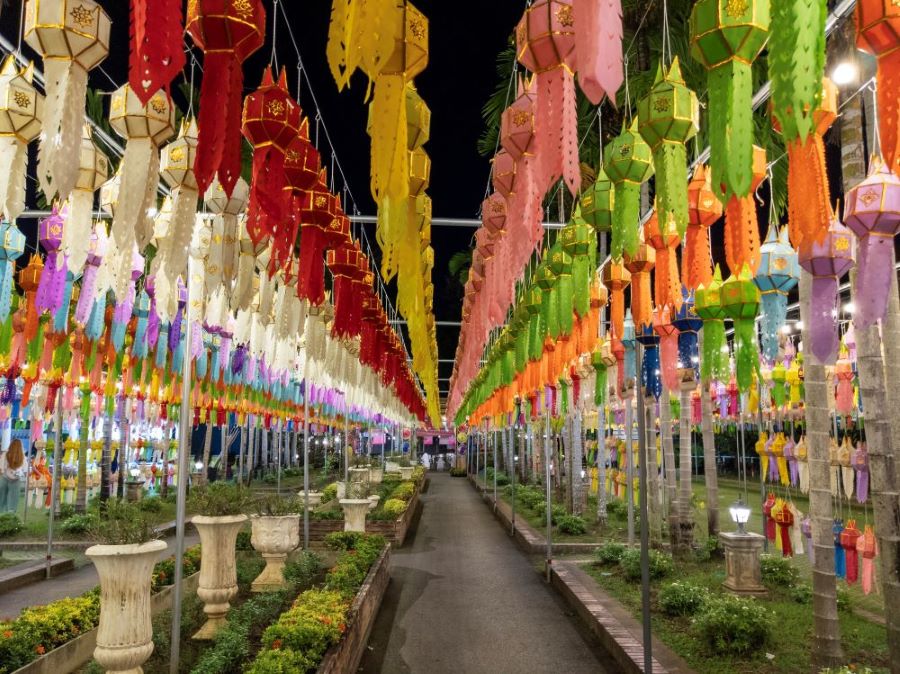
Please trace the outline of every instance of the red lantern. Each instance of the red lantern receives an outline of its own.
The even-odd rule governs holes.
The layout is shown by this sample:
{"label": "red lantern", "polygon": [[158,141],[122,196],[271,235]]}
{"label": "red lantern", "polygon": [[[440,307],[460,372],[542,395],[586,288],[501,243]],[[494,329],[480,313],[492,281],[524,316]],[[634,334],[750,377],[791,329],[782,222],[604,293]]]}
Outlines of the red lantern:
{"label": "red lantern", "polygon": [[168,90],[172,81],[182,70],[187,60],[183,45],[182,0],[131,0],[131,50],[129,68],[129,85],[145,107],[158,89]]}
{"label": "red lantern", "polygon": [[332,337],[339,339],[356,337],[360,334],[362,315],[361,296],[357,291],[356,284],[363,278],[364,272],[359,258],[363,257],[358,244],[347,241],[338,248],[327,252],[327,264],[333,276],[333,301],[335,308],[335,316],[331,331]]}
{"label": "red lantern", "polygon": [[[286,74],[283,69],[276,84],[271,69],[266,69],[259,88],[244,101],[242,133],[254,147],[253,171],[247,221],[247,231],[252,241],[256,244],[275,234],[276,225],[288,215],[284,191],[286,180],[284,165],[286,150],[299,132],[300,122],[300,109],[287,90]],[[290,245],[294,241],[275,241],[275,249]]]}
{"label": "red lantern", "polygon": [[341,243],[349,240],[349,220],[341,207],[340,198],[330,193],[325,182],[325,173],[323,169],[316,185],[305,194],[301,214],[300,237],[300,272],[297,285],[297,295],[302,299],[307,299],[314,307],[319,305],[325,300],[324,275],[324,250],[337,248]]}
{"label": "red lantern", "polygon": [[195,172],[201,194],[205,193],[215,173],[229,197],[241,173],[240,113],[243,90],[243,62],[264,44],[266,13],[261,0],[192,0],[188,3],[186,31],[204,52],[204,70],[200,92],[199,135]]}

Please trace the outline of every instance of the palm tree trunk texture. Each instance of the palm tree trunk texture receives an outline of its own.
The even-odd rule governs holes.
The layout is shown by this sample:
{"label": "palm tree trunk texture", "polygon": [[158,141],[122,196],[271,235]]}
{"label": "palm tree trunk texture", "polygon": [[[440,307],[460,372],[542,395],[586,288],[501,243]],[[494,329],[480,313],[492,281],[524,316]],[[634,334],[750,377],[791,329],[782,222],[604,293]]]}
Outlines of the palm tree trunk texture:
{"label": "palm tree trunk texture", "polygon": [[[813,570],[813,597],[814,633],[812,649],[814,664],[817,669],[844,665],[837,608],[832,504],[830,488],[829,464],[830,424],[827,401],[828,389],[824,366],[807,351],[804,356],[805,405],[807,428],[808,459],[810,476],[809,506],[812,525],[812,542],[815,552]],[[800,286],[800,306],[803,325],[802,337],[805,344],[809,344],[810,309],[812,277],[807,271],[801,271]]]}
{"label": "palm tree trunk texture", "polygon": [[90,418],[88,409],[88,415],[82,416],[79,431],[79,449],[78,456],[76,498],[75,508],[77,513],[85,513],[87,508],[87,454],[89,450],[89,433],[90,427],[89,422]]}
{"label": "palm tree trunk texture", "polygon": [[209,480],[209,469],[211,448],[212,432],[213,427],[211,418],[207,418],[205,429],[203,455],[202,459],[203,465],[203,472],[202,483],[207,484]]}
{"label": "palm tree trunk texture", "polygon": [[[898,285],[896,271],[892,276],[886,317],[882,324],[882,343],[884,347],[884,363],[900,363],[900,294],[898,294]],[[900,448],[900,419],[895,415],[885,415],[888,423],[892,450]],[[900,410],[900,387],[895,385],[886,387],[888,406],[882,409]],[[895,484],[900,488],[900,461],[894,460]],[[896,268],[896,257],[893,262]]]}
{"label": "palm tree trunk texture", "polygon": [[717,467],[715,449],[715,438],[712,423],[712,402],[708,393],[709,387],[707,382],[701,385],[701,423],[704,457],[704,475],[707,493],[706,501],[708,536],[719,536],[719,518],[717,480]]}
{"label": "palm tree trunk texture", "polygon": [[648,500],[648,515],[650,527],[650,540],[651,546],[656,547],[661,543],[662,533],[662,508],[660,500],[659,483],[659,468],[657,463],[655,423],[653,423],[655,399],[652,395],[646,397],[644,406],[645,420],[645,436]]}
{"label": "palm tree trunk texture", "polygon": [[101,456],[101,472],[100,499],[103,504],[110,498],[111,457],[112,427],[113,423],[111,414],[106,414],[104,418],[104,434],[102,451]]}
{"label": "palm tree trunk texture", "polygon": [[664,460],[666,496],[668,507],[669,538],[672,545],[676,546],[679,538],[680,528],[679,518],[680,514],[676,477],[676,468],[672,433],[671,408],[669,402],[670,392],[664,387],[660,407],[660,423],[661,443]]}
{"label": "palm tree trunk texture", "polygon": [[690,550],[693,542],[692,487],[692,470],[691,465],[692,457],[690,415],[690,399],[693,389],[693,385],[681,384],[680,393],[679,438],[680,443],[679,454],[679,481],[680,531],[679,544],[684,551]]}

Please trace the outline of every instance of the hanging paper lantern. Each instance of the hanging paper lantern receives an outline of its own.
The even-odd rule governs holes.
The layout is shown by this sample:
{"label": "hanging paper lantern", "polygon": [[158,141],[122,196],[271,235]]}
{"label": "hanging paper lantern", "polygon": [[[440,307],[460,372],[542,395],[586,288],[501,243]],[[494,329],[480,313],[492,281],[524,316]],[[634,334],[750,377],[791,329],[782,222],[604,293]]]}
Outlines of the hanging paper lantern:
{"label": "hanging paper lantern", "polygon": [[655,189],[657,209],[663,222],[673,219],[679,238],[683,237],[688,226],[687,167],[686,143],[699,131],[699,103],[695,93],[685,86],[677,56],[666,73],[660,63],[654,83],[646,96],[639,101],[637,106],[640,135],[652,149],[655,174]]}
{"label": "hanging paper lantern", "polygon": [[249,194],[249,187],[243,179],[238,179],[230,197],[226,195],[224,189],[218,181],[214,179],[203,198],[210,211],[215,215],[212,226],[213,234],[206,269],[206,290],[210,296],[218,289],[222,290],[226,300],[230,301],[233,287],[238,278],[240,251],[240,226],[239,217],[246,207]]}
{"label": "hanging paper lantern", "polygon": [[0,70],[0,216],[9,221],[15,220],[25,208],[25,182],[28,154],[27,145],[40,134],[44,108],[44,97],[33,88],[34,65],[30,64],[20,71],[14,56],[10,54],[4,60]]}
{"label": "hanging paper lantern", "polygon": [[147,104],[156,92],[162,89],[168,90],[171,83],[184,67],[187,58],[183,45],[182,3],[178,0],[131,0],[131,14],[129,80],[131,87],[142,103]]}
{"label": "hanging paper lantern", "polygon": [[641,239],[637,248],[633,255],[626,254],[624,259],[625,267],[631,274],[631,308],[636,328],[638,330],[646,324],[650,324],[652,319],[653,298],[651,294],[650,275],[656,264],[656,254],[654,249]]}
{"label": "hanging paper lantern", "polygon": [[882,162],[877,158],[872,162],[867,179],[847,192],[844,216],[845,225],[858,237],[858,270],[854,295],[856,310],[852,320],[859,327],[868,327],[878,320],[883,320],[887,309],[889,294],[886,290],[891,287],[891,276],[894,272],[894,237],[900,230],[900,179]]}
{"label": "hanging paper lantern", "polygon": [[299,273],[297,288],[297,294],[299,298],[308,300],[312,306],[320,306],[325,299],[324,276],[324,257],[326,249],[333,249],[349,238],[349,220],[341,208],[340,197],[336,197],[328,191],[324,181],[324,169],[316,186],[307,192],[301,213]]}
{"label": "hanging paper lantern", "polygon": [[710,173],[706,165],[699,163],[688,186],[688,224],[685,242],[682,252],[682,281],[688,289],[695,290],[701,285],[708,285],[712,279],[712,272],[709,233],[709,228],[723,215],[723,208],[712,189],[710,183]]}
{"label": "hanging paper lantern", "polygon": [[799,256],[799,265],[812,275],[812,293],[809,299],[810,321],[807,327],[810,342],[809,349],[821,363],[827,364],[837,355],[839,340],[837,316],[840,297],[839,288],[839,279],[852,268],[855,258],[855,240],[850,231],[833,215],[831,224],[825,236],[822,240],[802,249]]}
{"label": "hanging paper lantern", "polygon": [[660,355],[659,350],[660,338],[654,329],[652,324],[645,324],[642,329],[636,329],[636,341],[644,346],[642,362],[641,383],[644,396],[653,395],[655,399],[659,400],[662,393],[662,385]]}
{"label": "hanging paper lantern", "polygon": [[786,320],[788,292],[796,286],[799,280],[799,266],[797,254],[788,242],[787,229],[782,229],[780,233],[774,225],[770,224],[765,243],[761,248],[761,263],[758,272],[754,277],[754,281],[761,293],[762,322],[761,326],[763,354],[770,362],[777,357],[779,346],[779,334]]}
{"label": "hanging paper lantern", "polygon": [[44,264],[39,255],[32,254],[27,266],[18,271],[18,285],[22,288],[25,299],[25,307],[20,307],[20,311],[24,308],[25,318],[23,333],[26,345],[37,335],[39,318],[39,312],[36,306],[36,296]]}
{"label": "hanging paper lantern", "polygon": [[26,238],[16,225],[0,220],[0,323],[5,323],[10,314],[12,294],[14,287],[13,279],[15,267],[15,261],[24,253]]}
{"label": "hanging paper lantern", "polygon": [[753,145],[753,173],[750,191],[747,195],[740,197],[732,195],[726,204],[724,238],[727,265],[733,276],[740,272],[744,266],[748,267],[753,275],[758,270],[760,259],[760,239],[754,194],[767,174],[766,154],[764,149]]}
{"label": "hanging paper lantern", "polygon": [[357,294],[356,284],[360,282],[364,274],[360,260],[362,254],[357,244],[346,243],[340,247],[327,252],[327,263],[333,277],[333,292],[335,311],[335,319],[331,329],[332,337],[337,339],[350,338],[360,335],[362,317],[361,296]]}
{"label": "hanging paper lantern", "polygon": [[724,204],[733,196],[742,197],[750,192],[753,169],[752,147],[753,141],[752,95],[753,91],[752,64],[766,43],[769,26],[769,3],[765,0],[700,0],[693,6],[690,17],[691,56],[708,70],[709,131],[711,178],[712,187]]}
{"label": "hanging paper lantern", "polygon": [[88,255],[91,238],[95,193],[108,179],[108,159],[94,142],[91,126],[84,124],[79,157],[79,172],[74,188],[70,194],[67,206],[66,224],[63,230],[61,249],[66,258],[69,270],[76,275],[82,272]]}
{"label": "hanging paper lantern", "polygon": [[229,196],[241,174],[241,114],[243,91],[243,62],[264,44],[266,14],[261,0],[196,0],[188,3],[186,18],[186,31],[200,49],[204,51],[204,67],[199,100],[199,130],[195,169],[199,191],[205,193],[215,175]]}
{"label": "hanging paper lantern", "polygon": [[678,272],[678,263],[676,249],[680,242],[680,238],[675,228],[674,220],[670,217],[661,229],[659,222],[658,210],[654,210],[644,227],[645,237],[655,252],[656,262],[654,284],[654,306],[669,306],[673,307],[673,313],[677,312],[682,300],[681,285]]}
{"label": "hanging paper lantern", "polygon": [[593,104],[599,105],[605,94],[613,101],[623,79],[622,38],[623,34],[621,0],[573,0],[572,5],[574,11],[576,58],[578,69],[578,82],[583,92]]}
{"label": "hanging paper lantern", "polygon": [[[178,277],[185,273],[190,245],[194,228],[199,195],[199,187],[194,169],[198,147],[198,132],[196,122],[192,119],[184,119],[177,139],[163,149],[161,163],[161,174],[172,189],[172,214],[165,237],[159,240],[156,258],[158,262],[155,285],[156,306],[161,319],[165,321],[172,320],[176,313],[178,297],[176,290]],[[123,261],[117,283],[117,297],[125,292],[130,276],[131,257]]]}
{"label": "hanging paper lantern", "polygon": [[773,127],[785,136],[789,161],[788,176],[788,214],[791,243],[798,250],[820,239],[828,227],[832,209],[826,164],[823,137],[836,118],[838,110],[838,88],[827,78],[823,78],[819,86],[817,105],[811,117],[813,126],[808,135],[790,139],[781,124],[779,115],[773,110]]}
{"label": "hanging paper lantern", "polygon": [[695,292],[695,310],[697,314],[703,321],[703,352],[701,360],[701,377],[703,382],[708,382],[714,379],[722,380],[726,377],[728,372],[727,353],[723,353],[723,348],[727,349],[724,322],[725,313],[721,303],[721,293],[722,281],[721,272],[717,264],[715,271],[709,284],[699,286]]}
{"label": "hanging paper lantern", "polygon": [[61,302],[65,284],[65,279],[67,271],[64,258],[58,258],[58,252],[61,244],[64,225],[63,215],[54,207],[50,216],[40,222],[38,230],[38,237],[41,245],[46,252],[46,257],[35,299],[35,305],[39,313],[46,311],[53,313],[58,309]]}
{"label": "hanging paper lantern", "polygon": [[[76,324],[86,326],[90,318],[95,299],[98,293],[98,280],[99,272],[102,261],[105,256],[108,243],[105,226],[101,221],[94,225],[90,240],[86,261],[83,269],[81,289],[74,316]],[[103,291],[104,295],[107,288],[104,283]]]}
{"label": "hanging paper lantern", "polygon": [[536,139],[539,150],[536,180],[539,193],[544,193],[558,178],[563,177],[572,195],[579,191],[581,179],[578,152],[576,95],[574,79],[575,63],[575,25],[574,10],[569,0],[537,0],[525,12],[516,29],[517,60],[535,75],[537,88]]}
{"label": "hanging paper lantern", "polygon": [[695,310],[694,294],[683,287],[683,300],[681,306],[672,322],[674,326],[678,331],[678,358],[682,372],[682,380],[686,377],[685,370],[691,370],[690,378],[696,378],[699,372],[698,334],[705,324]]}
{"label": "hanging paper lantern", "polygon": [[622,133],[610,142],[604,150],[603,168],[615,187],[611,249],[610,253],[613,258],[620,259],[623,253],[634,255],[637,251],[640,226],[640,194],[641,184],[650,178],[654,171],[650,147],[638,133],[638,119],[634,118],[629,126],[623,125]]}
{"label": "hanging paper lantern", "polygon": [[900,6],[893,0],[862,0],[856,6],[855,15],[857,34],[857,48],[874,55],[878,64],[876,79],[877,104],[881,153],[889,170],[896,175],[900,175],[900,66]]}
{"label": "hanging paper lantern", "polygon": [[[287,90],[286,72],[283,68],[276,83],[271,68],[266,68],[260,87],[243,101],[242,133],[254,148],[251,187],[248,210],[247,229],[252,241],[257,244],[274,236],[277,224],[284,220],[288,214],[288,204],[283,194],[286,185],[285,154],[289,146],[299,133],[301,110]],[[275,240],[276,260],[285,261],[287,257],[282,250],[293,245],[293,240]]]}
{"label": "hanging paper lantern", "polygon": [[610,293],[611,310],[610,319],[614,339],[622,339],[625,310],[624,290],[631,283],[631,274],[622,262],[618,262],[611,258],[603,267],[601,271],[601,281]]}
{"label": "hanging paper lantern", "polygon": [[681,380],[679,362],[679,331],[674,323],[671,305],[658,306],[653,312],[652,319],[652,327],[659,340],[659,358],[662,377],[666,390],[671,391],[677,391]]}
{"label": "hanging paper lantern", "polygon": [[67,198],[77,179],[77,168],[71,160],[76,155],[81,136],[89,71],[105,59],[109,50],[110,19],[101,6],[93,0],[28,0],[24,12],[24,37],[26,42],[43,56],[46,100],[38,161],[38,179],[41,189],[49,202],[57,195],[61,200]]}
{"label": "hanging paper lantern", "polygon": [[597,178],[592,186],[581,194],[580,205],[581,217],[595,229],[597,233],[608,232],[612,230],[614,207],[614,186],[601,166]]}
{"label": "hanging paper lantern", "polygon": [[760,291],[753,282],[749,268],[745,266],[738,275],[733,275],[722,284],[720,298],[723,312],[733,320],[736,347],[735,352],[737,383],[740,392],[747,392],[751,386],[753,372],[759,368],[755,320],[758,312],[760,300]]}

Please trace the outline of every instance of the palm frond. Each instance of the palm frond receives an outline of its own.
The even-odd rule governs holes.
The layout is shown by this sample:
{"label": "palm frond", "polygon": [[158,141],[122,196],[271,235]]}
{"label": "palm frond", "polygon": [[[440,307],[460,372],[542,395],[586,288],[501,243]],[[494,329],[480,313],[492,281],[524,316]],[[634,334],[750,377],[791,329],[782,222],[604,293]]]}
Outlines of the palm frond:
{"label": "palm frond", "polygon": [[497,56],[496,63],[497,83],[493,93],[482,108],[482,115],[485,124],[485,128],[478,142],[478,151],[482,156],[489,157],[495,154],[499,138],[500,119],[503,111],[516,97],[515,84],[512,79],[516,64],[516,53],[514,43],[509,43]]}

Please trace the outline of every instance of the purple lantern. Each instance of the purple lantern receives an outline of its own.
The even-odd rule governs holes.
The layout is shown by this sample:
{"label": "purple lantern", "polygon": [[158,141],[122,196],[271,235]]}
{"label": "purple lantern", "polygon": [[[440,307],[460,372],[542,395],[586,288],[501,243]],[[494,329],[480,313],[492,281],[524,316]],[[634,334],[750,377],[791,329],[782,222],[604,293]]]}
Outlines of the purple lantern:
{"label": "purple lantern", "polygon": [[858,272],[854,297],[856,308],[853,321],[857,326],[865,328],[885,316],[893,265],[894,237],[900,230],[900,178],[891,173],[877,156],[872,163],[869,174],[866,179],[847,192],[844,216],[845,225],[858,237]]}
{"label": "purple lantern", "polygon": [[67,268],[64,259],[59,259],[58,252],[61,245],[64,222],[63,217],[54,205],[51,215],[40,222],[38,233],[39,241],[47,253],[45,264],[42,271],[34,303],[39,311],[47,310],[54,314],[61,306],[65,287]]}
{"label": "purple lantern", "polygon": [[92,233],[85,265],[83,271],[81,290],[75,313],[75,321],[82,326],[89,320],[96,292],[96,283],[99,269],[104,254],[105,238],[102,243],[95,229]]}
{"label": "purple lantern", "polygon": [[833,362],[838,352],[839,342],[837,315],[839,297],[839,279],[853,267],[855,256],[855,239],[848,228],[844,227],[834,215],[826,234],[820,241],[809,246],[804,246],[799,259],[800,265],[813,276],[810,303],[810,350],[821,363],[825,364]]}

